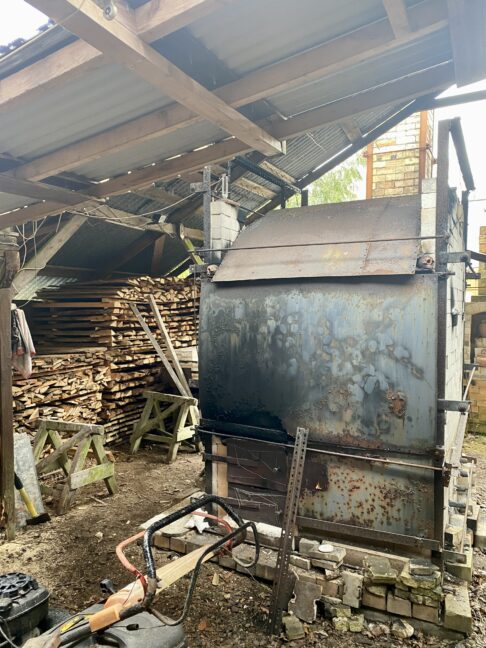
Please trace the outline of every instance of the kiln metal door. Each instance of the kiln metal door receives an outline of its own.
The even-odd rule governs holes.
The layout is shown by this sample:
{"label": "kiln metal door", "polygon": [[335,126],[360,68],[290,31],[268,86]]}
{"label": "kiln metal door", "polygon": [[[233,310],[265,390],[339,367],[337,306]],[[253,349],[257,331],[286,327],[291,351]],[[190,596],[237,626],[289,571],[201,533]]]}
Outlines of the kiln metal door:
{"label": "kiln metal door", "polygon": [[[299,425],[308,428],[312,445],[334,451],[395,457],[402,461],[432,465],[436,434],[437,278],[432,275],[418,275],[407,279],[325,280],[203,285],[200,330],[200,398],[203,418],[235,424],[285,430],[291,437]],[[433,471],[391,466],[309,453],[306,482],[299,512],[301,516],[416,536],[433,537],[434,503]],[[266,494],[255,477],[255,488],[245,479],[245,489],[255,497]],[[231,466],[228,475],[230,490],[231,482]]]}

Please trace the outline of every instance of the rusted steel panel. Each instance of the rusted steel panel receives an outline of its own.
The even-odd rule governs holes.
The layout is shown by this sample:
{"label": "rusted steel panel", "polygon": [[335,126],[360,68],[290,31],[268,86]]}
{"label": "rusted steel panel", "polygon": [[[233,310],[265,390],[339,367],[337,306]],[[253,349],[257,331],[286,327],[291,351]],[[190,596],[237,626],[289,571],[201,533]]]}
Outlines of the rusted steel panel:
{"label": "rusted steel panel", "polygon": [[[387,198],[273,211],[244,229],[226,255],[214,278],[215,282],[322,277],[389,275],[410,275],[415,273],[419,244],[417,238],[420,234],[420,196],[405,196],[396,198]],[[385,239],[385,242],[371,242]]]}
{"label": "rusted steel panel", "polygon": [[[374,531],[414,536],[418,538],[430,539],[434,538],[434,478],[432,472],[424,469],[374,463],[354,459],[320,455],[308,450],[298,513],[299,517],[347,525],[351,527],[368,528]],[[243,516],[275,524],[280,524],[292,454],[290,449],[246,439],[225,439],[230,461],[228,465],[228,481],[229,495],[237,504]]]}
{"label": "rusted steel panel", "polygon": [[437,280],[436,275],[418,275],[405,279],[348,280],[238,284],[204,284],[202,289],[200,335],[200,401],[204,418],[236,424],[284,430],[292,436],[298,426],[308,427],[312,441],[356,448],[393,449],[406,452],[426,452],[435,447],[436,402]]}

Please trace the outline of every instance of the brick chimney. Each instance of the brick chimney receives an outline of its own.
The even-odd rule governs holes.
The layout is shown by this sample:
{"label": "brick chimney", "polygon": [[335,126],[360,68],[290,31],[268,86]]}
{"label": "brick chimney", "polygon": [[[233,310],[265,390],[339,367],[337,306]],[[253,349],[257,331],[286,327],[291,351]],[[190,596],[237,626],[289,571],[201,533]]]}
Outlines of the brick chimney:
{"label": "brick chimney", "polygon": [[414,194],[421,193],[421,180],[432,177],[433,157],[432,149],[433,137],[433,111],[426,111],[413,115],[399,124],[383,136],[368,146],[366,151],[367,167],[366,199],[373,198]]}

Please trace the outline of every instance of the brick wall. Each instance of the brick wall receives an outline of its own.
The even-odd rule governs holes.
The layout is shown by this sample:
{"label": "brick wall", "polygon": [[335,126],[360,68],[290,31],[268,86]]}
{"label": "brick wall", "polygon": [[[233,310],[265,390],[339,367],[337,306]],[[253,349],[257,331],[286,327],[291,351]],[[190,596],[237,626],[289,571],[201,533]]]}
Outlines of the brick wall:
{"label": "brick wall", "polygon": [[367,147],[367,198],[416,194],[420,192],[422,179],[432,177],[433,158],[432,153],[433,127],[433,111],[414,114]]}

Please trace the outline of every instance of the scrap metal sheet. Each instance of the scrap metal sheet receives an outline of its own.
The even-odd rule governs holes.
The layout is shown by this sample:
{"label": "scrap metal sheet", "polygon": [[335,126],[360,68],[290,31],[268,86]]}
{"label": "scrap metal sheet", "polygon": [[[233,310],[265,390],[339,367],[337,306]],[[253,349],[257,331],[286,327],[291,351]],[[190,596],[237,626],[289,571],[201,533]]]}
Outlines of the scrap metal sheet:
{"label": "scrap metal sheet", "polygon": [[414,275],[419,248],[420,222],[420,196],[405,196],[396,198],[387,198],[273,211],[244,229],[226,255],[214,278],[215,282],[322,277],[335,277],[395,275]]}

